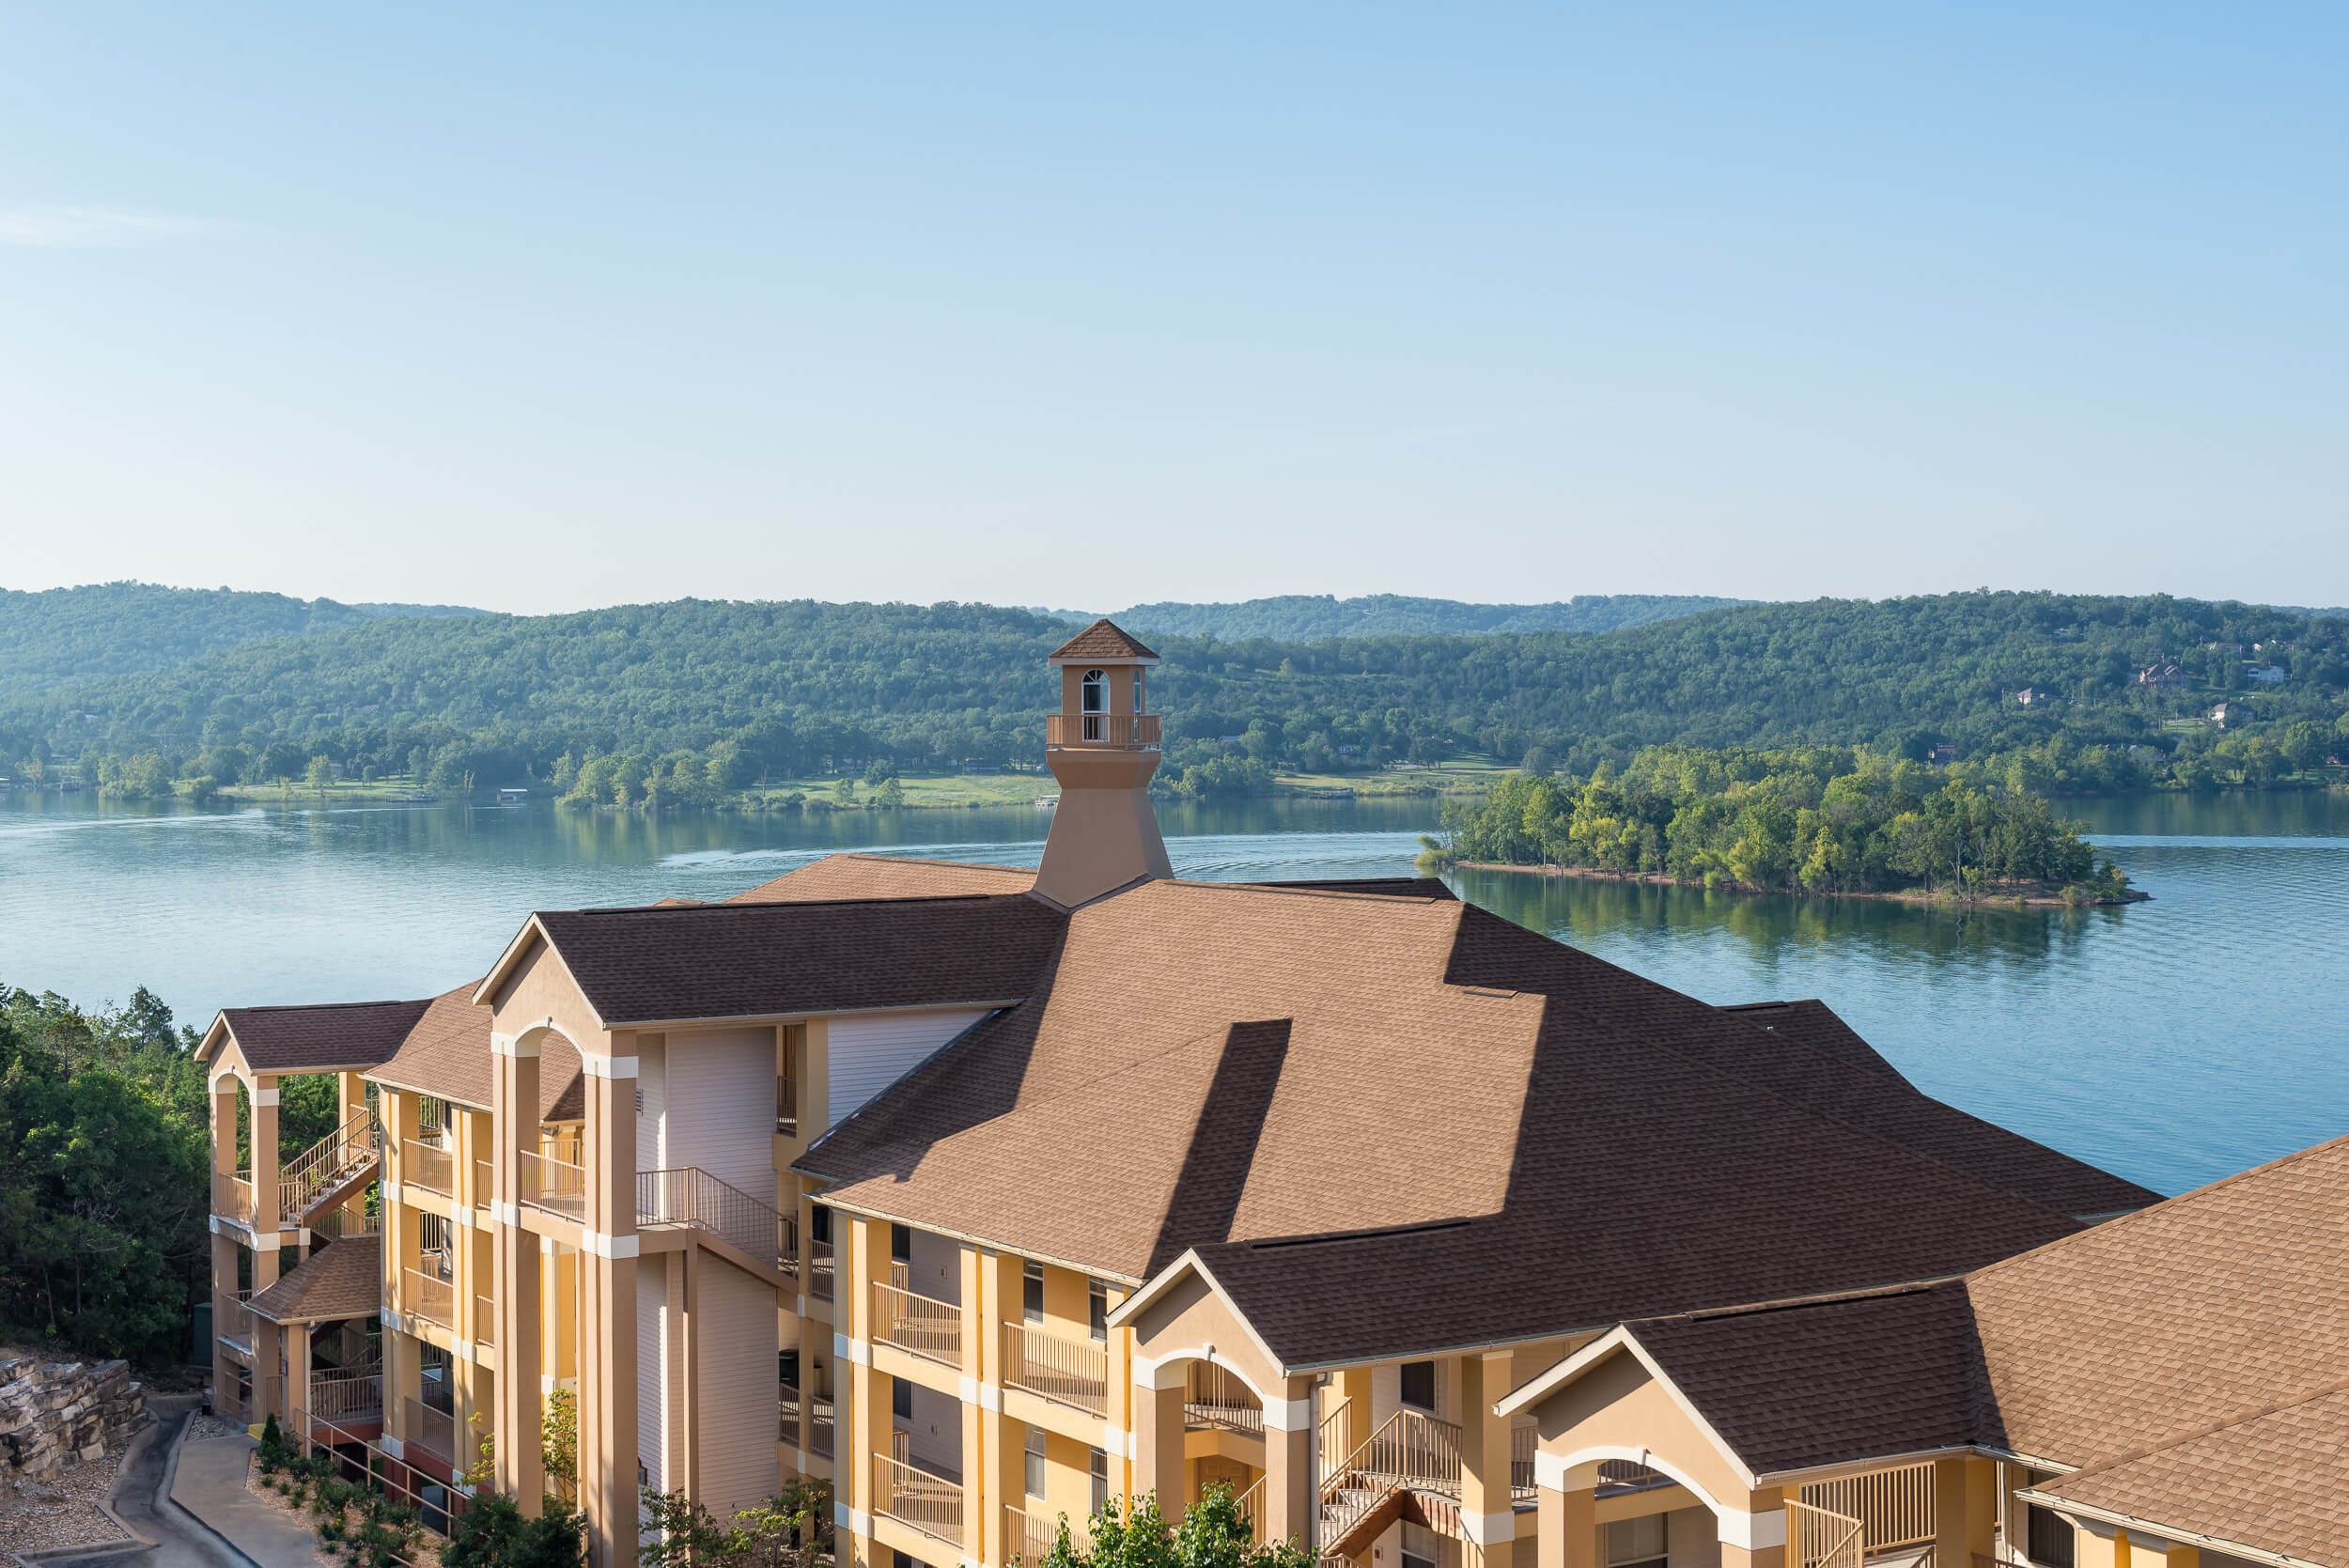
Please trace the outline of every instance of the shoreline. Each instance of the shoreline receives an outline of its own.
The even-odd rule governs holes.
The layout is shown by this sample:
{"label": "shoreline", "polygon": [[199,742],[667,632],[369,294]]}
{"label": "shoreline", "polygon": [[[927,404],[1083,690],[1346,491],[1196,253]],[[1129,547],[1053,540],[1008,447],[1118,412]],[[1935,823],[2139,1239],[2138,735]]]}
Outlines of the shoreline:
{"label": "shoreline", "polygon": [[[1855,898],[1925,904],[1999,905],[2051,908],[2117,907],[2152,900],[2153,894],[2131,887],[2119,897],[2097,896],[2077,905],[2066,901],[2060,893],[2037,889],[2030,893],[1986,892],[1977,894],[1957,894],[1916,889],[1874,891],[1762,888],[1731,884],[1709,890],[1745,894],[1780,894],[1797,897]],[[1448,869],[1505,872],[1705,890],[1706,884],[1700,878],[1675,877],[1661,872],[1621,872],[1587,866],[1538,865],[1441,860],[1431,864],[1435,871]]]}

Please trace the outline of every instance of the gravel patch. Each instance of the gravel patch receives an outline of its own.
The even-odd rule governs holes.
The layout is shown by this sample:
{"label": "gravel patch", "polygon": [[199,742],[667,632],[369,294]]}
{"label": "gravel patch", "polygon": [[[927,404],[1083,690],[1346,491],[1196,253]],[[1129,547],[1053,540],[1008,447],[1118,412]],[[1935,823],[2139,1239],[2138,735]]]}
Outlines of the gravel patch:
{"label": "gravel patch", "polygon": [[246,1426],[213,1415],[198,1412],[192,1416],[186,1440],[193,1441],[225,1437],[242,1437],[250,1435]]}
{"label": "gravel patch", "polygon": [[70,1545],[95,1545],[132,1539],[97,1506],[109,1491],[128,1445],[127,1441],[112,1448],[99,1460],[74,1464],[38,1495],[20,1497],[0,1504],[0,1551],[39,1550]]}

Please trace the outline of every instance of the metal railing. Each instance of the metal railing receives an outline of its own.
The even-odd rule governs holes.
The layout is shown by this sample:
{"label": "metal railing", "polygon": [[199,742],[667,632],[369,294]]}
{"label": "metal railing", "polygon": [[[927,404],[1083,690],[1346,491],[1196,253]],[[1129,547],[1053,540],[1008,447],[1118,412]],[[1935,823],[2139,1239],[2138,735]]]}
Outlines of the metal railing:
{"label": "metal railing", "polygon": [[946,1545],[959,1548],[963,1542],[962,1525],[964,1503],[963,1487],[957,1483],[929,1473],[879,1453],[871,1454],[874,1513],[894,1519]]}
{"label": "metal railing", "polygon": [[[1003,1548],[1007,1561],[1021,1562],[1034,1568],[1045,1561],[1055,1545],[1065,1514],[1050,1518],[1007,1504],[1003,1506]],[[1084,1521],[1067,1520],[1073,1548],[1081,1555],[1090,1552],[1089,1531]]]}
{"label": "metal railing", "polygon": [[1106,1346],[1089,1340],[1079,1341],[1055,1335],[1031,1325],[1007,1323],[1003,1326],[1002,1381],[1005,1386],[1019,1388],[1043,1398],[1096,1417],[1107,1417],[1108,1354]]}
{"label": "metal railing", "polygon": [[253,1355],[252,1315],[248,1307],[255,1291],[250,1288],[234,1292],[213,1292],[213,1326],[215,1337],[240,1350],[249,1358]]}
{"label": "metal railing", "polygon": [[343,1204],[313,1217],[309,1226],[315,1242],[330,1242],[354,1236],[381,1234],[381,1222],[380,1214],[368,1214]]}
{"label": "metal railing", "polygon": [[1596,1485],[1599,1497],[1610,1497],[1676,1484],[1669,1474],[1626,1460],[1606,1460],[1599,1462]]}
{"label": "metal railing", "polygon": [[1862,1524],[1857,1517],[1797,1501],[1788,1501],[1784,1506],[1787,1534],[1785,1560],[1789,1568],[1861,1568],[1864,1557]]}
{"label": "metal railing", "polygon": [[1234,1498],[1235,1507],[1247,1527],[1250,1539],[1260,1545],[1264,1543],[1263,1512],[1267,1476],[1262,1476],[1252,1484]]}
{"label": "metal railing", "polygon": [[1934,1462],[1921,1462],[1803,1484],[1798,1497],[1802,1505],[1860,1522],[1862,1554],[1869,1555],[1930,1544],[1937,1536]]}
{"label": "metal railing", "polygon": [[1204,1362],[1194,1364],[1184,1408],[1186,1427],[1213,1428],[1257,1436],[1264,1435],[1264,1413],[1252,1391],[1232,1373],[1221,1367]]}
{"label": "metal railing", "polygon": [[401,1146],[401,1177],[403,1186],[411,1186],[448,1198],[456,1197],[456,1156],[449,1149],[416,1139],[404,1140]]}
{"label": "metal railing", "polygon": [[1510,1493],[1513,1504],[1536,1501],[1535,1461],[1539,1434],[1537,1425],[1513,1425],[1509,1432]]}
{"label": "metal railing", "polygon": [[636,1222],[639,1227],[687,1226],[709,1231],[754,1257],[772,1260],[780,1270],[790,1275],[797,1267],[796,1221],[769,1203],[699,1168],[688,1167],[639,1172],[636,1178]]}
{"label": "metal railing", "polygon": [[519,1151],[516,1156],[520,1189],[519,1202],[575,1221],[583,1221],[586,1186],[584,1169],[576,1163],[527,1151]]}
{"label": "metal railing", "polygon": [[454,1333],[456,1327],[453,1281],[411,1267],[402,1269],[401,1307],[407,1313],[422,1317]]}
{"label": "metal railing", "polygon": [[364,1107],[347,1118],[341,1126],[281,1169],[279,1180],[281,1215],[297,1217],[376,1157],[372,1112]]}
{"label": "metal railing", "polygon": [[826,1301],[833,1300],[835,1284],[835,1268],[833,1244],[831,1240],[811,1238],[807,1253],[806,1286],[808,1295],[814,1298]]}
{"label": "metal railing", "polygon": [[474,1339],[481,1345],[494,1347],[494,1299],[489,1296],[477,1295],[474,1298]]}
{"label": "metal railing", "polygon": [[1351,1401],[1341,1401],[1335,1408],[1318,1423],[1315,1436],[1317,1473],[1327,1476],[1333,1472],[1352,1451],[1353,1445],[1351,1437],[1353,1407]]}
{"label": "metal railing", "polygon": [[453,1413],[429,1406],[413,1398],[404,1400],[405,1425],[408,1432],[403,1443],[418,1445],[446,1462],[454,1464],[456,1457],[456,1419]]}
{"label": "metal railing", "polygon": [[212,1183],[212,1213],[218,1216],[233,1219],[250,1229],[255,1225],[254,1192],[249,1172],[232,1173],[215,1171]]}
{"label": "metal railing", "polygon": [[874,1326],[872,1339],[957,1369],[961,1366],[962,1313],[959,1307],[878,1281],[873,1282]]}
{"label": "metal railing", "polygon": [[776,1132],[786,1136],[796,1136],[798,1129],[798,1085],[795,1079],[778,1075],[777,1084]]}
{"label": "metal railing", "polygon": [[1419,1411],[1405,1408],[1394,1413],[1325,1479],[1319,1501],[1325,1543],[1338,1543],[1392,1491],[1400,1488],[1435,1493],[1456,1499],[1460,1494],[1461,1428]]}
{"label": "metal railing", "polygon": [[1133,714],[1101,714],[1047,715],[1047,749],[1081,746],[1133,750],[1156,750],[1160,746],[1161,716],[1154,713]]}
{"label": "metal railing", "polygon": [[380,1416],[381,1409],[381,1369],[380,1363],[365,1367],[330,1369],[312,1373],[309,1383],[308,1408],[313,1416],[332,1420]]}
{"label": "metal railing", "polygon": [[836,1407],[832,1398],[818,1393],[810,1398],[809,1439],[806,1452],[830,1457],[834,1453],[836,1436],[835,1422]]}

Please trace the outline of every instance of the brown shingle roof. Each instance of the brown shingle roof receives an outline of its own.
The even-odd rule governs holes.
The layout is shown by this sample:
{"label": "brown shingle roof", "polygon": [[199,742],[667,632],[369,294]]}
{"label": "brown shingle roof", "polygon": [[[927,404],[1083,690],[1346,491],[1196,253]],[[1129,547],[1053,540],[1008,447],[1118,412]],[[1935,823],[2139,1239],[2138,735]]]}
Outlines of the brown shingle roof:
{"label": "brown shingle roof", "polygon": [[988,864],[842,852],[825,857],[724,900],[730,904],[797,902],[825,902],[1022,893],[1034,886],[1034,870]]}
{"label": "brown shingle roof", "polygon": [[[490,1047],[491,1010],[470,1001],[478,983],[456,987],[432,1000],[392,1059],[364,1076],[371,1079],[480,1110],[491,1109],[494,1063]],[[568,1121],[583,1118],[583,1080],[578,1049],[557,1033],[545,1037],[539,1061],[540,1121]]]}
{"label": "brown shingle roof", "polygon": [[387,1060],[427,1006],[423,1001],[388,1001],[369,1002],[233,1008],[222,1011],[222,1019],[249,1065],[255,1072],[280,1073],[358,1069]]}
{"label": "brown shingle roof", "polygon": [[2186,1532],[2326,1565],[2349,1565],[2349,1388],[2337,1389],[2242,1420],[2160,1449],[2063,1478],[2039,1489],[2061,1498]]}
{"label": "brown shingle roof", "polygon": [[539,912],[534,917],[604,1025],[1007,1001],[1028,995],[1060,938],[1064,917],[1026,893],[835,903],[787,902]]}
{"label": "brown shingle roof", "polygon": [[382,1259],[379,1235],[364,1234],[343,1238],[322,1248],[252,1299],[251,1306],[256,1314],[278,1323],[320,1322],[375,1314],[381,1306]]}
{"label": "brown shingle roof", "polygon": [[1157,660],[1159,656],[1105,617],[1097,620],[1055,650],[1049,658],[1053,660]]}
{"label": "brown shingle roof", "polygon": [[[1075,912],[1056,961],[1028,1001],[981,1027],[839,1127],[801,1161],[848,1204],[1135,1279],[1166,1262],[1169,1244],[1193,1245],[1279,1355],[1302,1365],[1542,1335],[1637,1315],[1958,1273],[2077,1228],[2062,1215],[1900,1141],[1954,1114],[1887,1075],[1875,1096],[1826,1082],[1861,1077],[1799,1046],[1450,899],[1171,881],[1150,882]],[[1048,1184],[1032,1180],[1035,1148],[1096,1139],[1104,1115],[1115,1117],[1119,1158],[1089,1161]],[[1277,1069],[1246,1043],[1276,1022],[1283,1029]],[[1839,1095],[1881,1130],[1808,1103]],[[1292,1246],[1291,1238],[1382,1232]]]}

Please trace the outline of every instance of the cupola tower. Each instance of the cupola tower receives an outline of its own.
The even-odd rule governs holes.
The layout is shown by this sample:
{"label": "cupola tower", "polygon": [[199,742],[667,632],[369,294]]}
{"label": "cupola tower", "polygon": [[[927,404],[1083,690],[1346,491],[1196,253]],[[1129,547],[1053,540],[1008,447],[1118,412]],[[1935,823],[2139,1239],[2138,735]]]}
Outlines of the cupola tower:
{"label": "cupola tower", "polygon": [[1105,618],[1097,621],[1058,648],[1047,660],[1061,675],[1061,707],[1047,720],[1047,762],[1062,789],[1034,887],[1037,893],[1071,908],[1141,879],[1173,875],[1146,787],[1159,760],[1160,717],[1146,710],[1146,671],[1160,661],[1155,653]]}

